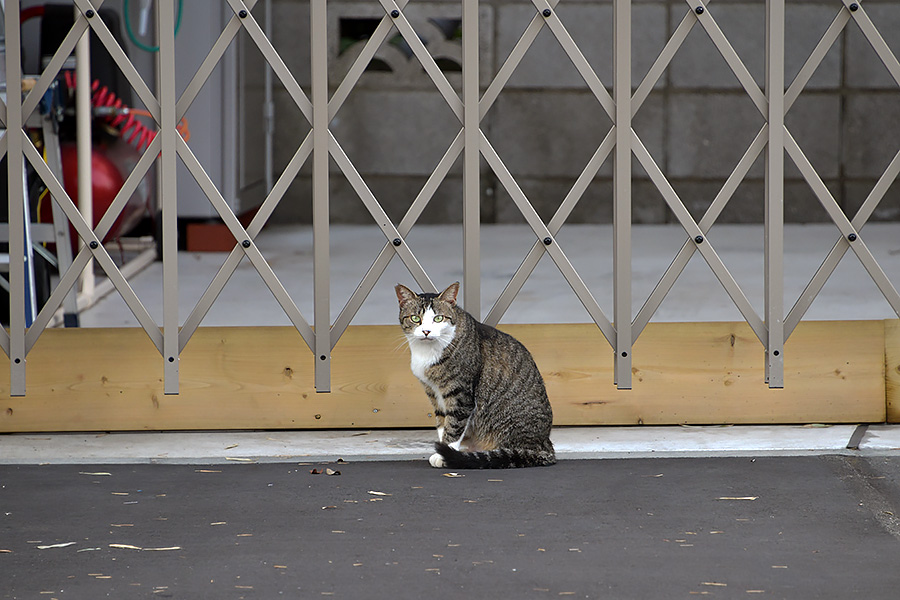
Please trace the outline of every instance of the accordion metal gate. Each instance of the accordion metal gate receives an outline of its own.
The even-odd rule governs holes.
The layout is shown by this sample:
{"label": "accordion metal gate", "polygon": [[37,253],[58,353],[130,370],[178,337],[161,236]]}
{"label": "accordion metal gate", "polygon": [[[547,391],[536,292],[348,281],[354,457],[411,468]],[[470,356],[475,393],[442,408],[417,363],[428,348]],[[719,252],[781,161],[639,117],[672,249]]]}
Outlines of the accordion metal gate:
{"label": "accordion metal gate", "polygon": [[[103,0],[74,0],[76,21],[28,95],[10,94],[0,110],[6,132],[0,139],[0,155],[7,157],[8,173],[11,308],[9,332],[0,328],[0,345],[10,358],[10,396],[26,395],[26,358],[82,271],[93,259],[105,271],[158,351],[164,366],[164,393],[179,394],[179,360],[184,349],[240,262],[246,258],[256,269],[311,352],[317,392],[331,390],[331,353],[387,265],[398,257],[421,288],[435,292],[435,286],[405,239],[455,162],[463,157],[464,306],[489,324],[497,324],[541,258],[548,254],[615,353],[615,382],[620,389],[632,388],[632,347],[693,255],[701,255],[765,349],[766,380],[770,389],[784,386],[784,345],[848,249],[857,257],[895,312],[900,313],[900,295],[867,246],[862,230],[900,171],[900,151],[894,157],[855,215],[845,214],[785,124],[785,117],[842,31],[852,23],[857,26],[899,86],[900,64],[860,1],[836,0],[834,19],[792,82],[785,82],[785,0],[766,1],[765,86],[758,85],[716,21],[716,4],[702,0],[685,0],[683,17],[643,80],[632,82],[632,1],[613,0],[614,59],[612,81],[603,82],[571,36],[554,0],[530,0],[535,13],[514,47],[485,87],[479,69],[479,1],[462,0],[462,93],[449,82],[406,15],[407,0],[377,0],[383,12],[369,40],[334,93],[329,94],[327,1],[310,0],[311,90],[305,92],[252,13],[256,0],[225,0],[234,13],[183,93],[178,97],[175,82],[175,0],[157,0],[158,90],[151,90],[123,52],[98,12]],[[101,41],[155,121],[159,131],[95,230],[90,227],[22,128],[78,43],[89,32]],[[235,37],[242,32],[251,40],[311,127],[249,225],[244,228],[176,127]],[[703,29],[764,121],[702,218],[695,219],[631,124],[692,29]],[[460,128],[402,219],[393,223],[329,126],[378,50],[394,31],[400,34],[459,123]],[[549,29],[612,124],[551,219],[544,222],[480,125],[540,32]],[[163,324],[156,323],[100,242],[154,161],[160,170],[164,293]],[[19,173],[27,160],[85,243],[30,327],[26,327],[25,305],[23,184]],[[179,328],[178,299],[176,163],[183,162],[235,239],[234,247],[204,294]],[[303,315],[254,242],[304,163],[312,167],[315,286],[312,318]],[[758,157],[765,161],[765,307],[757,312],[706,236]],[[601,166],[611,158],[614,166],[614,302],[610,314],[602,309],[556,237]],[[514,202],[533,235],[532,246],[495,304],[484,311],[480,305],[480,161],[484,159]],[[385,242],[351,298],[332,298],[329,289],[329,163],[334,160],[383,234]],[[784,300],[784,209],[785,155],[800,171],[837,229],[834,245],[800,297],[787,311]],[[685,242],[635,317],[632,313],[632,157],[636,158],[684,230]],[[6,0],[6,70],[10,90],[16,90],[21,79],[20,33],[17,0]],[[330,307],[341,300],[345,307],[332,323]]]}

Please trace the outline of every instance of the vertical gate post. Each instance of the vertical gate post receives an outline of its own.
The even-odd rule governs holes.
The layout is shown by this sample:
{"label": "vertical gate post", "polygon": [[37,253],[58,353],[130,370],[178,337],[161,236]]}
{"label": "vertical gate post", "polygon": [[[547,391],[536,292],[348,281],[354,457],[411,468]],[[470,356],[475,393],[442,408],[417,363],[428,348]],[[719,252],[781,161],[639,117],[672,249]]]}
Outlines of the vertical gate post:
{"label": "vertical gate post", "polygon": [[463,292],[463,304],[466,310],[478,319],[480,319],[480,164],[480,121],[479,100],[480,96],[479,73],[479,2],[471,0],[462,0],[462,38],[464,151],[463,166],[463,266],[464,273]]}
{"label": "vertical gate post", "polygon": [[631,261],[631,221],[632,217],[631,196],[632,135],[631,76],[631,0],[614,0],[613,8],[614,34],[614,88],[616,141],[614,159],[614,317],[616,335],[615,344],[615,383],[619,389],[631,389],[632,385],[632,324]]}
{"label": "vertical gate post", "polygon": [[159,182],[162,214],[162,249],[164,294],[163,299],[163,326],[164,394],[179,394],[178,289],[178,269],[176,149],[176,99],[175,76],[175,0],[160,0],[157,4],[158,34],[158,88],[160,107],[160,132],[161,144]]}
{"label": "vertical gate post", "polygon": [[315,387],[317,392],[330,392],[330,382],[331,337],[330,332],[330,304],[329,195],[329,145],[327,35],[327,21],[326,0],[312,0],[310,4],[311,58],[311,88],[313,143],[312,172],[313,191],[314,278]]}
{"label": "vertical gate post", "polygon": [[783,246],[784,204],[784,57],[785,31],[785,0],[766,0],[766,81],[765,89],[768,102],[767,115],[769,137],[766,152],[765,193],[765,317],[767,329],[766,360],[766,379],[770,388],[784,388],[783,366],[784,326],[784,250]]}
{"label": "vertical gate post", "polygon": [[25,219],[24,212],[25,190],[23,178],[23,121],[21,93],[19,88],[21,79],[20,33],[19,26],[19,0],[7,0],[5,7],[6,66],[6,77],[8,82],[6,127],[7,149],[9,252],[10,314],[9,348],[10,368],[10,396],[24,396],[26,388],[25,356],[26,352],[25,339]]}

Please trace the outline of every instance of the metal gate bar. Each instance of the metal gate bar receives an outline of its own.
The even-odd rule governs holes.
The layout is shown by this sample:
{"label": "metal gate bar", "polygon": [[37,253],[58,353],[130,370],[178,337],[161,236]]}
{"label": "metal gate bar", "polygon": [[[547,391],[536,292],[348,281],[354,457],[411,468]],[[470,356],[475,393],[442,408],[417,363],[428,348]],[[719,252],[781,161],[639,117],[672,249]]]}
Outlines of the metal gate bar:
{"label": "metal gate bar", "polygon": [[465,307],[477,319],[481,319],[481,306],[480,257],[481,251],[480,228],[481,214],[480,207],[481,189],[480,166],[481,154],[479,148],[480,138],[482,134],[480,126],[482,115],[480,108],[479,39],[479,6],[477,2],[466,2],[462,0],[463,66],[463,177],[463,302]]}
{"label": "metal gate bar", "polygon": [[175,28],[175,0],[158,0],[157,5],[159,28],[159,51],[157,55],[159,78],[160,124],[161,151],[160,156],[159,183],[162,217],[163,298],[163,324],[164,394],[177,394],[179,390],[179,364],[180,360],[178,334],[179,323],[178,300],[177,177],[177,139],[181,139],[176,129],[176,100],[174,32]]}
{"label": "metal gate bar", "polygon": [[784,125],[784,71],[785,11],[784,0],[766,0],[766,76],[765,89],[767,105],[768,142],[766,147],[765,190],[765,314],[766,336],[763,342],[766,349],[766,380],[770,388],[784,388],[784,333],[783,329],[784,297],[784,139],[787,132]]}
{"label": "metal gate bar", "polygon": [[613,216],[614,238],[614,310],[615,332],[614,349],[615,353],[614,372],[615,383],[619,389],[632,389],[632,353],[633,333],[632,328],[631,231],[632,213],[631,200],[632,196],[631,177],[633,142],[637,137],[632,127],[631,46],[631,0],[613,0],[614,41],[615,147],[614,166],[614,211]]}
{"label": "metal gate bar", "polygon": [[[22,130],[24,123],[21,95],[15,93],[7,94],[5,118],[7,149],[7,175],[8,195],[10,314],[9,341],[7,346],[5,330],[2,339],[10,360],[10,396],[25,396],[25,322],[24,205],[25,191],[22,173],[24,168],[23,151],[24,136]],[[18,18],[5,19],[7,89],[17,90],[22,76]],[[7,0],[6,14],[19,15],[19,0]]]}
{"label": "metal gate bar", "polygon": [[318,393],[330,390],[330,362],[331,348],[330,325],[330,272],[329,223],[329,135],[327,57],[327,26],[326,1],[310,0],[310,31],[312,78],[312,119],[313,151],[312,156],[314,263],[314,320],[315,342],[314,354],[316,358],[315,386]]}

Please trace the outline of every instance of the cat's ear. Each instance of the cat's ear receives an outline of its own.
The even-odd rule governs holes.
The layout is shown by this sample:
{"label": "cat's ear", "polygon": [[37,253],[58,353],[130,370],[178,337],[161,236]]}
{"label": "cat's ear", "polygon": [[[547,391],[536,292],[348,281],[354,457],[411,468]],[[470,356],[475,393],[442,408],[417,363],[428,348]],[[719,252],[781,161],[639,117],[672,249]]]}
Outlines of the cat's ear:
{"label": "cat's ear", "polygon": [[417,296],[413,291],[406,287],[401,284],[397,284],[395,287],[395,291],[399,302],[401,306],[405,303],[409,301],[414,300]]}
{"label": "cat's ear", "polygon": [[455,282],[449,286],[440,294],[438,298],[442,301],[446,302],[450,304],[456,304],[456,301],[459,289],[459,282]]}

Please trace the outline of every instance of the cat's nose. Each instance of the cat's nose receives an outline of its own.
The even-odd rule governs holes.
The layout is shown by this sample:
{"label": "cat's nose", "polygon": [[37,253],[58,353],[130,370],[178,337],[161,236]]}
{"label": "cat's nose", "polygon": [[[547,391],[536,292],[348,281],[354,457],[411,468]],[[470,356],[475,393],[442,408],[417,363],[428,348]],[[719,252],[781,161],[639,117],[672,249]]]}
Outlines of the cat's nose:
{"label": "cat's nose", "polygon": [[423,330],[422,332],[424,337],[428,337],[431,332],[430,330]]}

